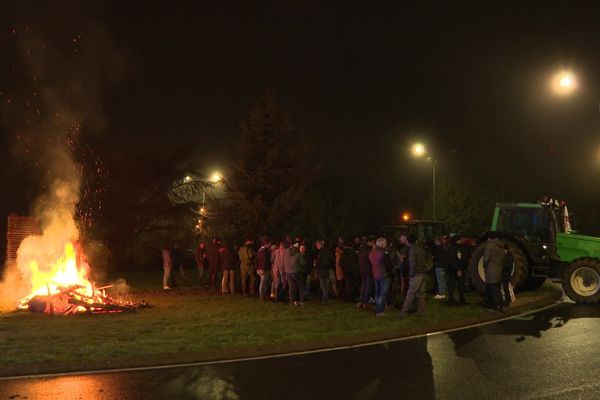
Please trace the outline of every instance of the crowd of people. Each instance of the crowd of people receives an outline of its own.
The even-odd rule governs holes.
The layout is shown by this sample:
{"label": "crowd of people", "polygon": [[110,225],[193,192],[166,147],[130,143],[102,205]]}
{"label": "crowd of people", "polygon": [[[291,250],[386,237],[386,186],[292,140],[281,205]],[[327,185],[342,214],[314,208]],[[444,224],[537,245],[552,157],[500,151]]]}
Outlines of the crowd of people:
{"label": "crowd of people", "polygon": [[[332,296],[342,301],[356,303],[357,309],[367,309],[374,303],[375,316],[386,316],[386,311],[394,307],[400,309],[399,316],[403,318],[411,313],[426,314],[426,291],[428,274],[433,276],[434,298],[453,306],[466,305],[467,270],[473,247],[471,243],[456,234],[429,242],[421,241],[414,235],[401,235],[399,239],[388,240],[382,237],[364,236],[348,241],[341,238],[327,243],[324,239],[313,242],[288,237],[275,242],[263,237],[258,245],[250,238],[239,247],[215,237],[209,243],[201,242],[193,252],[197,273],[196,284],[208,286],[212,292],[219,292],[225,295],[237,293],[247,296],[256,296],[260,301],[287,302],[294,306],[301,306],[314,295],[325,306]],[[487,243],[483,259],[486,277],[487,305],[492,310],[501,311],[511,302],[510,275],[513,261],[509,249],[493,236]],[[163,289],[173,289],[178,274],[181,279],[189,281],[185,274],[184,261],[186,254],[178,244],[163,247]]]}

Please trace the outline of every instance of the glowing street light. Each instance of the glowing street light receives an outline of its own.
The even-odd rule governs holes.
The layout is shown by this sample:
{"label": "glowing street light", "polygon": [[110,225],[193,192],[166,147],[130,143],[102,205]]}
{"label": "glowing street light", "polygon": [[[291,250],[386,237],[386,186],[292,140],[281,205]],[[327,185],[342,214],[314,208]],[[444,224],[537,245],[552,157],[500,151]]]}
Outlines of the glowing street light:
{"label": "glowing street light", "polygon": [[434,221],[437,219],[436,206],[436,165],[437,161],[431,156],[427,156],[427,151],[425,145],[419,142],[412,145],[411,150],[412,154],[417,157],[425,157],[432,162],[432,184],[433,216]]}
{"label": "glowing street light", "polygon": [[410,219],[410,214],[408,213],[403,213],[402,218],[403,221],[408,222]]}
{"label": "glowing street light", "polygon": [[575,75],[571,71],[565,70],[561,70],[552,77],[551,82],[551,87],[555,94],[562,96],[571,95],[577,88],[577,80]]}
{"label": "glowing street light", "polygon": [[216,171],[214,172],[213,172],[209,179],[212,183],[219,183],[222,181],[223,177],[220,172]]}
{"label": "glowing street light", "polygon": [[426,154],[426,150],[425,146],[421,143],[416,143],[412,146],[411,150],[414,156],[421,157],[425,155]]}

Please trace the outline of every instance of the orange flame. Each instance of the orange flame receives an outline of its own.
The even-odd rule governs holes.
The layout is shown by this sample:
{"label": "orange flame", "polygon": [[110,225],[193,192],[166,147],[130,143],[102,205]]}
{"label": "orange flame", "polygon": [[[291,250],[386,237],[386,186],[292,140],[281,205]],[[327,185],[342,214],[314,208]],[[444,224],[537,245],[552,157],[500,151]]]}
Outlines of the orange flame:
{"label": "orange flame", "polygon": [[[92,284],[88,279],[90,269],[88,264],[84,261],[84,257],[82,253],[77,251],[77,246],[72,242],[65,243],[63,252],[56,262],[44,268],[40,268],[39,261],[35,259],[28,262],[32,290],[29,295],[21,299],[17,304],[17,308],[21,310],[27,310],[29,301],[35,296],[48,296],[59,294],[69,288],[77,288],[73,293],[75,298],[90,304],[103,302],[101,298],[103,294],[95,290]],[[78,306],[77,311],[82,312],[86,311],[86,307]]]}

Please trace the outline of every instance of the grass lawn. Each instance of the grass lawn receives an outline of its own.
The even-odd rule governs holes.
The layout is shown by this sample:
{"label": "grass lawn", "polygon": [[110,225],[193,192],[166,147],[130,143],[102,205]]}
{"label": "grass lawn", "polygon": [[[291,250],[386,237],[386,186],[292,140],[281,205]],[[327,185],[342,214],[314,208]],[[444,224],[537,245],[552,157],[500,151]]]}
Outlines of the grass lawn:
{"label": "grass lawn", "polygon": [[[481,308],[479,296],[469,292],[467,299],[469,305],[462,307],[450,307],[429,297],[427,315],[423,317],[412,316],[402,320],[392,317],[375,318],[373,309],[359,311],[354,304],[332,301],[325,307],[313,298],[302,307],[292,307],[284,303],[261,303],[255,298],[246,298],[239,295],[211,295],[197,287],[189,286],[166,291],[160,290],[161,270],[143,273],[130,273],[126,278],[131,288],[130,296],[137,301],[145,300],[153,306],[130,314],[51,316],[13,311],[4,306],[0,311],[0,376],[5,375],[107,368],[197,361],[269,354],[364,342],[368,340],[391,338],[463,325],[500,317]],[[531,308],[557,294],[557,288],[548,284],[537,291],[521,294],[514,309]]]}

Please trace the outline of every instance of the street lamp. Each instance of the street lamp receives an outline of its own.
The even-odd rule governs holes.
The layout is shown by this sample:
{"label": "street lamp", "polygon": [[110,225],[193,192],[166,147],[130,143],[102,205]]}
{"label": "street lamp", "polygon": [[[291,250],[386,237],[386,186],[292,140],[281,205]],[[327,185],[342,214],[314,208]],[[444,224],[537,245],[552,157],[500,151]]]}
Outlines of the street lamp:
{"label": "street lamp", "polygon": [[566,70],[562,70],[553,75],[550,83],[551,87],[555,94],[562,96],[566,96],[572,94],[577,88],[577,79],[573,72]]}
{"label": "street lamp", "polygon": [[424,157],[432,163],[432,195],[433,215],[433,219],[437,221],[436,204],[436,167],[437,161],[431,156],[427,156],[427,150],[423,143],[416,143],[412,145],[411,150],[413,155],[420,158]]}

